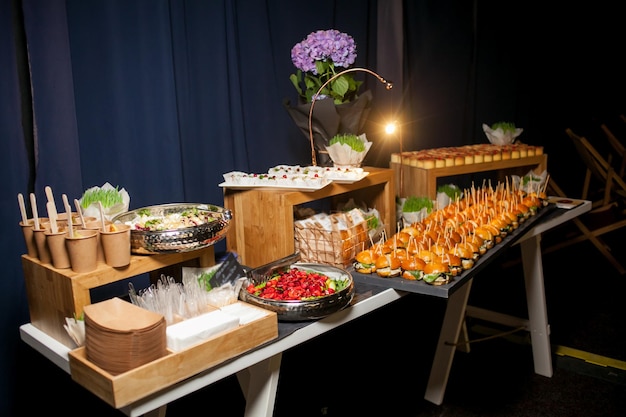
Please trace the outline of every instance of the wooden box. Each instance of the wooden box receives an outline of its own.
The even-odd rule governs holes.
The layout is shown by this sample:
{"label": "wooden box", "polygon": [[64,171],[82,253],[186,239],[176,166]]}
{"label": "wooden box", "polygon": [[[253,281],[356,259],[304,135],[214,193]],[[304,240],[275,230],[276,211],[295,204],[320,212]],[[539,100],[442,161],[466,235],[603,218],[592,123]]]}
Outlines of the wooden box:
{"label": "wooden box", "polygon": [[112,375],[87,360],[84,346],[69,352],[70,371],[72,379],[113,407],[119,409],[158,391],[208,369],[218,364],[274,339],[278,336],[278,322],[276,313],[260,308],[266,314],[262,317],[233,329],[222,332],[204,341],[178,352],[170,352],[165,356],[121,374]]}

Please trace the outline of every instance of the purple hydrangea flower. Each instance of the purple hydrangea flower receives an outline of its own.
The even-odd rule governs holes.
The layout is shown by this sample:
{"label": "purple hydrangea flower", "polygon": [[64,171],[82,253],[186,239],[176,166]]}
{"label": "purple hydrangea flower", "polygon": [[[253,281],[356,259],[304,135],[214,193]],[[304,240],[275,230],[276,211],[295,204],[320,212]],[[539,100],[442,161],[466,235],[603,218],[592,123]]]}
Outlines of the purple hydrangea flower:
{"label": "purple hydrangea flower", "polygon": [[[344,71],[348,70],[355,63],[357,55],[355,40],[350,36],[335,29],[319,30],[311,33],[303,40],[295,45],[291,51],[291,58],[294,65],[299,71],[295,74],[290,74],[290,80],[296,89],[300,98],[307,102],[325,97],[330,97],[338,104],[348,102],[356,98],[361,82],[356,82],[351,72],[345,75]],[[339,78],[334,78],[339,74]],[[330,84],[325,84],[331,80]],[[320,88],[324,90],[318,92]]]}
{"label": "purple hydrangea flower", "polygon": [[357,54],[355,41],[351,36],[333,29],[329,30],[321,30],[311,33],[302,41],[294,46],[291,52],[291,56],[294,66],[304,72],[310,72],[317,75],[315,61],[332,61],[334,66],[347,68],[355,62]]}

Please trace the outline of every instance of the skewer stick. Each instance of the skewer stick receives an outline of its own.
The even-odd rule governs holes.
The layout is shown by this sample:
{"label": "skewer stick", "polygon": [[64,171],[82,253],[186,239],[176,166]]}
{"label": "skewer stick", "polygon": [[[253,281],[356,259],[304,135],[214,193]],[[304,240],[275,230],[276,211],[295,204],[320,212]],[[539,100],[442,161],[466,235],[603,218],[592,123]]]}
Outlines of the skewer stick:
{"label": "skewer stick", "polygon": [[548,173],[546,178],[542,192],[545,193],[547,189],[548,183],[550,179],[550,174]]}

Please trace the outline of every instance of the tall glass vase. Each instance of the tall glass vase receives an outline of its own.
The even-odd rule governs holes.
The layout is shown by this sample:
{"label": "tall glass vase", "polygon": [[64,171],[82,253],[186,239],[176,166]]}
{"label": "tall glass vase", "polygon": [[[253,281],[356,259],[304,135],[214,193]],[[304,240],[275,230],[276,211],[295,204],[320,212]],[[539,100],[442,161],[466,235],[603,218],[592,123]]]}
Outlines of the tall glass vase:
{"label": "tall glass vase", "polygon": [[[340,133],[347,133],[361,135],[371,108],[372,96],[371,91],[367,90],[351,102],[337,105],[329,98],[320,100],[315,103],[312,116],[312,126],[314,146],[316,154],[316,161],[318,166],[332,166],[333,163],[327,151],[326,147],[334,136]],[[307,103],[291,106],[289,100],[285,100],[283,104],[289,115],[308,141],[310,140],[309,129],[309,114],[312,103]]]}

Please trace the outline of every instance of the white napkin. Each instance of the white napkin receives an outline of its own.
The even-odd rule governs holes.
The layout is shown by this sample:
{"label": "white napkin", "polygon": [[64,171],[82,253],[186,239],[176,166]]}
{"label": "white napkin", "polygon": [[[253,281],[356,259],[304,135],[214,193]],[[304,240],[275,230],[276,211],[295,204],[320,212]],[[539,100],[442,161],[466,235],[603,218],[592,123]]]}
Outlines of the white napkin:
{"label": "white napkin", "polygon": [[500,145],[512,144],[519,135],[523,132],[523,128],[516,128],[514,132],[509,131],[505,132],[502,128],[493,129],[488,125],[483,123],[482,126],[485,133],[490,143],[496,145]]}

